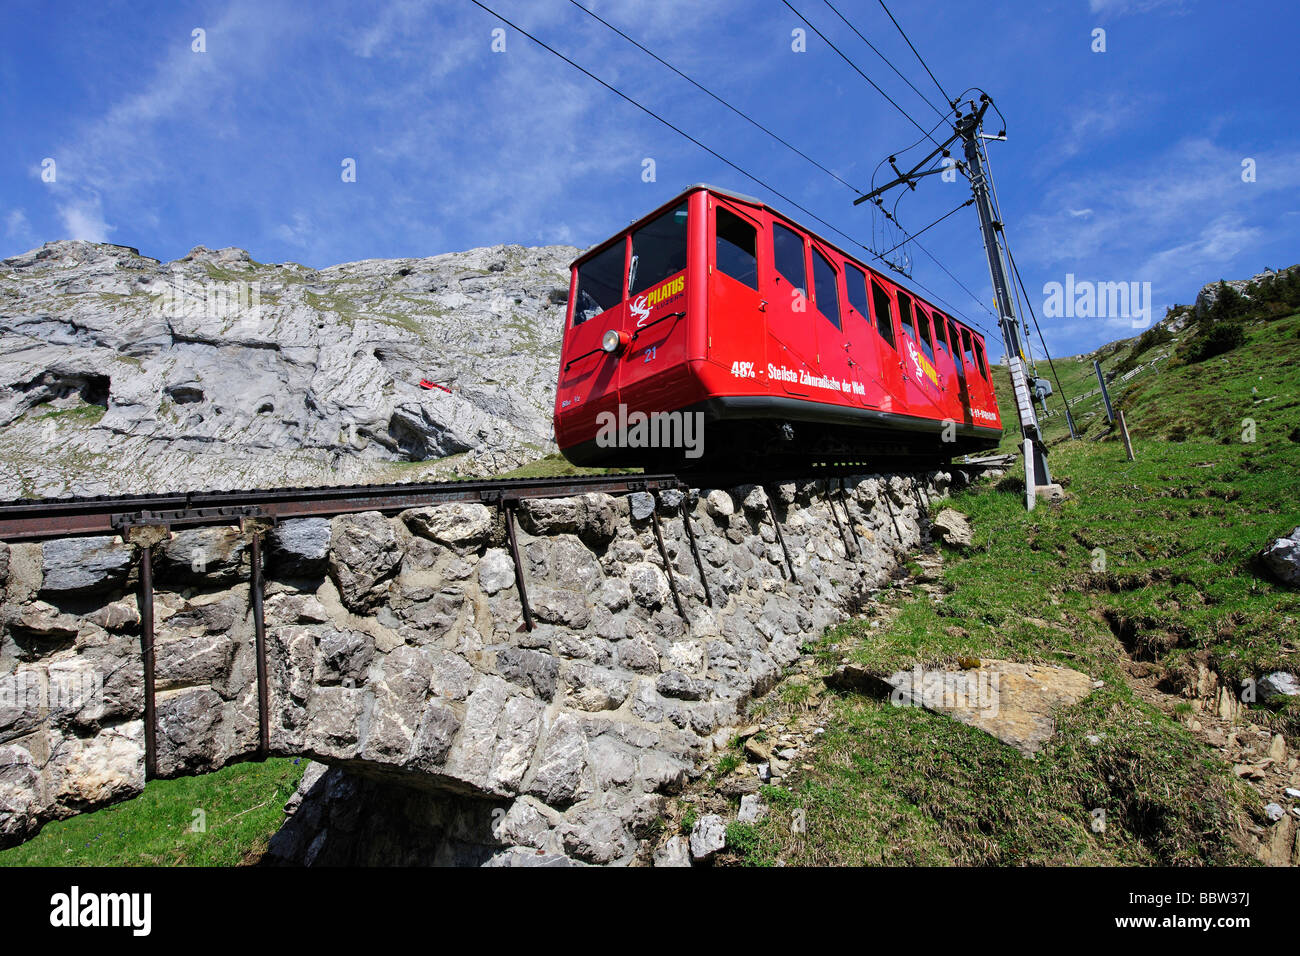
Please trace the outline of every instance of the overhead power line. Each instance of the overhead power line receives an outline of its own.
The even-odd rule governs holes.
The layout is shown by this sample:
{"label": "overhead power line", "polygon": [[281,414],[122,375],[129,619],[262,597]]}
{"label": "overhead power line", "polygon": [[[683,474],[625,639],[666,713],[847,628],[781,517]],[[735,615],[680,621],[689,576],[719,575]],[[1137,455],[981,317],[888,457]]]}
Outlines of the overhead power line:
{"label": "overhead power line", "polygon": [[[470,0],[478,7],[579,71],[619,97],[747,178],[761,186],[854,246],[862,249],[877,259],[884,259],[872,247],[846,233],[767,182],[721,154],[635,99],[612,85],[479,0]],[[857,194],[861,192],[831,171],[709,90],[627,35],[574,0],[569,1],[635,46],[753,124],[757,128],[772,137]],[[988,333],[985,329],[920,281],[909,275],[909,280],[963,321]],[[978,304],[987,311],[987,307],[920,243],[916,242],[917,246]],[[895,221],[901,231],[909,237],[905,242],[916,240],[902,226]],[[929,133],[912,120],[927,138]],[[885,263],[895,271],[902,271],[891,264]],[[842,57],[853,66],[851,61],[841,53]]]}
{"label": "overhead power line", "polygon": [[910,80],[853,25],[829,0],[825,0],[827,6],[879,57],[937,114],[943,119],[947,116],[939,110]]}
{"label": "overhead power line", "polygon": [[710,90],[682,71],[580,3],[576,0],[568,0],[575,6],[611,30],[649,56],[742,118],[840,183],[851,189],[856,188],[830,169],[811,157],[779,135],[761,124],[746,113]]}
{"label": "overhead power line", "polygon": [[758,184],[849,242],[874,254],[870,247],[839,229],[769,183],[740,166],[660,115],[623,92],[483,3],[479,0],[469,0],[474,4],[573,67],[625,101],[648,115],[752,181]]}
{"label": "overhead power line", "polygon": [[935,76],[908,37],[906,33],[886,5],[883,0],[879,0],[880,4],[903,37],[905,41],[943,96],[946,102],[955,107],[957,101],[948,96]]}
{"label": "overhead power line", "polygon": [[786,0],[781,1],[811,29],[836,53],[870,85],[910,122],[928,138],[929,133],[901,106],[880,87],[844,53],[809,20]]}

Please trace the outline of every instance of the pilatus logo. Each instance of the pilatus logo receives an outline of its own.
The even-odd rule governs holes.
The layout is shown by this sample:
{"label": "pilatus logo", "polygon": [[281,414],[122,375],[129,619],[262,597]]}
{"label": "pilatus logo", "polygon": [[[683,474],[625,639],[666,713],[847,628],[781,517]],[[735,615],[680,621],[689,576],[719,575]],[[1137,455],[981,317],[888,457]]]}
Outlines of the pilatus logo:
{"label": "pilatus logo", "polygon": [[666,302],[683,292],[685,279],[684,275],[678,275],[634,300],[629,305],[630,312],[637,319],[636,327],[640,328],[650,316],[650,309]]}
{"label": "pilatus logo", "polygon": [[647,297],[643,295],[630,303],[629,308],[633,316],[637,319],[636,325],[639,329],[647,318],[648,320],[650,313],[647,304]]}
{"label": "pilatus logo", "polygon": [[908,355],[914,367],[917,379],[926,378],[937,385],[937,372],[932,364],[922,356],[913,342],[905,337]]}

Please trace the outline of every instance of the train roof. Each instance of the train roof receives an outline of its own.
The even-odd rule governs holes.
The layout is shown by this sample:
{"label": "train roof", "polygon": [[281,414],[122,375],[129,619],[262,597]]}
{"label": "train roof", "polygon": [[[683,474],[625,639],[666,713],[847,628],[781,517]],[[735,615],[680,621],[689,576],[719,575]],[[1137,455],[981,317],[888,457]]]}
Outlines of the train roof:
{"label": "train roof", "polygon": [[[784,220],[855,263],[874,273],[884,275],[856,256],[762,199],[708,183],[701,182],[690,185],[670,199],[599,243],[595,244],[571,262],[570,268],[575,267],[606,248],[622,237],[676,205],[692,193],[702,190],[762,208]],[[954,316],[949,309],[940,310],[925,297],[890,277],[890,282],[903,288],[912,296],[925,302],[929,308],[943,313],[946,317],[984,339],[984,335],[975,330],[971,323]]]}

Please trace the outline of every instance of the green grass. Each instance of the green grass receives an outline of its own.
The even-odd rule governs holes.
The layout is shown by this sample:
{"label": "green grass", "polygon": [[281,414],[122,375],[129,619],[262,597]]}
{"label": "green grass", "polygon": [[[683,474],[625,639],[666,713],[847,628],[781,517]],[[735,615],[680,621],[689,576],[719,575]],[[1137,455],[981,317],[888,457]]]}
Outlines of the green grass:
{"label": "green grass", "polygon": [[[899,597],[898,615],[880,631],[857,619],[830,630],[814,650],[828,670],[846,654],[876,671],[955,663],[959,657],[1004,658],[1069,666],[1105,682],[1089,698],[1058,714],[1058,732],[1033,761],[978,730],[930,713],[853,695],[835,699],[825,735],[806,758],[814,769],[801,773],[768,819],[737,832],[729,850],[739,861],[761,866],[777,858],[799,864],[1168,864],[1244,862],[1231,839],[1245,793],[1220,758],[1175,720],[1138,699],[1125,681],[1128,656],[1153,662],[1173,690],[1189,685],[1200,661],[1231,682],[1276,669],[1300,670],[1300,592],[1281,586],[1258,568],[1255,555],[1271,540],[1300,524],[1296,412],[1300,399],[1300,315],[1285,318],[1245,322],[1245,345],[1204,362],[1183,364],[1174,357],[1112,391],[1112,400],[1126,411],[1138,460],[1128,463],[1118,437],[1097,413],[1086,419],[1085,440],[1069,443],[1063,416],[1046,420],[1054,476],[1068,486],[1066,502],[1026,512],[1016,471],[995,487],[985,482],[941,504],[970,516],[976,547],[946,556],[939,601],[916,589]],[[1253,722],[1300,734],[1300,707],[1252,711]],[[1056,364],[1073,395],[1093,376],[1090,361],[1067,359]],[[1136,342],[1107,348],[1104,369],[1124,363]],[[999,391],[1009,433],[1016,420],[1005,378]],[[795,810],[806,816],[807,834],[790,832]],[[1081,403],[1076,414],[1100,410],[1100,397]],[[1092,829],[1095,810],[1105,811],[1105,832]],[[1172,344],[1148,348],[1137,365]]]}
{"label": "green grass", "polygon": [[502,474],[501,478],[542,478],[568,476],[631,473],[640,469],[590,468],[575,466],[560,454],[552,454],[524,464],[517,468]]}
{"label": "green grass", "polygon": [[[0,853],[0,866],[152,866],[156,865],[231,866],[255,862],[283,821],[283,806],[296,787],[308,762],[296,759],[272,759],[262,763],[238,763],[206,776],[151,781],[138,797],[91,813],[47,824],[33,840]],[[206,832],[192,832],[199,808],[205,812]]]}

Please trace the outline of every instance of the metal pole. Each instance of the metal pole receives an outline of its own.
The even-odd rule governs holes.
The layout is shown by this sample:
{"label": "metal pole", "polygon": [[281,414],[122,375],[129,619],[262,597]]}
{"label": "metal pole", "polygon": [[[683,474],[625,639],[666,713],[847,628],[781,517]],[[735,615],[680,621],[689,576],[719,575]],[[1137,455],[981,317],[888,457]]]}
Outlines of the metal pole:
{"label": "metal pole", "polygon": [[1097,378],[1099,382],[1100,390],[1104,403],[1109,424],[1114,425],[1116,420],[1103,373],[1098,360],[1094,360],[1094,367]]}
{"label": "metal pole", "polygon": [[979,146],[978,134],[987,102],[978,111],[962,117],[957,124],[957,130],[963,140],[966,159],[991,277],[1014,395],[1023,437],[1030,454],[1025,463],[1027,485],[1031,493],[1034,487],[1051,483],[1045,452],[1027,378],[1024,353],[1010,294],[998,231],[1003,225],[995,219],[989,185],[989,174],[984,165]]}
{"label": "metal pole", "polygon": [[502,502],[510,550],[514,566],[516,583],[519,594],[525,630],[531,632],[534,627],[533,619],[527,595],[525,579],[517,545],[514,522],[514,511],[516,504],[513,500],[507,499]]}
{"label": "metal pole", "polygon": [[251,539],[251,553],[250,557],[251,571],[250,594],[255,631],[256,669],[258,697],[258,717],[259,733],[258,758],[264,761],[269,754],[269,683],[266,650],[261,545],[261,532],[254,532]]}
{"label": "metal pole", "polygon": [[146,543],[140,550],[140,581],[141,641],[143,662],[144,692],[145,772],[145,780],[156,779],[157,773],[154,620],[154,602],[150,545]]}
{"label": "metal pole", "polygon": [[1121,433],[1127,456],[1127,461],[1134,461],[1135,457],[1124,414],[1122,408],[1118,413],[1118,417]]}

